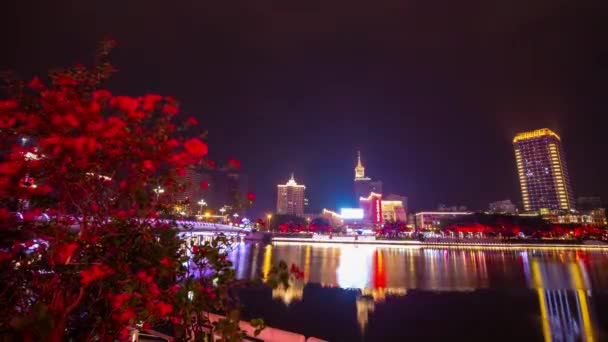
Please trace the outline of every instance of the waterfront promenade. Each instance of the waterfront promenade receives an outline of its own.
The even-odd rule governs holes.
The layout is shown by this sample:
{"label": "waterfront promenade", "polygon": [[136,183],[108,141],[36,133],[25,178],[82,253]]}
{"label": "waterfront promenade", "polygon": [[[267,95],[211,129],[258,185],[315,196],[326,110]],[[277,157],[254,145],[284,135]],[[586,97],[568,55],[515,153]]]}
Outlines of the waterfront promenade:
{"label": "waterfront promenade", "polygon": [[569,240],[558,241],[558,240],[527,240],[523,239],[517,240],[484,239],[463,239],[433,238],[421,240],[383,240],[377,239],[373,236],[339,236],[319,235],[315,234],[311,237],[296,237],[274,236],[269,239],[274,243],[311,244],[343,244],[389,246],[422,247],[459,248],[466,248],[531,249],[585,249],[608,250],[608,244],[594,240],[586,241],[579,243]]}

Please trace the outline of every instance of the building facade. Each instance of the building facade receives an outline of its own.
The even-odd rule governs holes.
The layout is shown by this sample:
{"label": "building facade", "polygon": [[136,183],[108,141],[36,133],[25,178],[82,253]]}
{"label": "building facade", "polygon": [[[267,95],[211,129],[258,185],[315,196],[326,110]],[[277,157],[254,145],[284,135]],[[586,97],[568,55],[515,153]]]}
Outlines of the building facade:
{"label": "building facade", "polygon": [[541,209],[551,209],[572,210],[575,206],[566,163],[565,156],[560,137],[554,132],[545,128],[533,131],[520,133],[515,136],[513,143],[524,208],[525,211],[537,211]]}
{"label": "building facade", "polygon": [[370,178],[365,176],[365,169],[363,165],[361,159],[361,155],[358,151],[358,159],[357,164],[355,168],[354,189],[355,195],[357,200],[362,197],[368,197],[372,192],[377,193],[382,193],[382,182],[377,180],[373,180]]}
{"label": "building facade", "polygon": [[472,212],[443,211],[437,211],[433,212],[420,212],[415,214],[416,224],[416,229],[422,230],[426,230],[430,229],[432,230],[441,228],[442,222],[445,222],[447,220],[454,219],[464,215],[472,215]]}
{"label": "building facade", "polygon": [[285,185],[281,184],[277,185],[277,214],[285,214],[299,216],[303,216],[304,214],[305,186],[297,183],[294,178],[293,173],[290,179]]}
{"label": "building facade", "polygon": [[490,203],[489,206],[489,211],[490,213],[501,214],[512,214],[512,215],[517,213],[517,209],[514,203],[513,204],[511,200],[502,200],[504,201],[499,201]]}
{"label": "building facade", "polygon": [[383,198],[381,203],[382,207],[383,218],[384,222],[396,222],[407,223],[407,197],[391,194],[390,194]]}

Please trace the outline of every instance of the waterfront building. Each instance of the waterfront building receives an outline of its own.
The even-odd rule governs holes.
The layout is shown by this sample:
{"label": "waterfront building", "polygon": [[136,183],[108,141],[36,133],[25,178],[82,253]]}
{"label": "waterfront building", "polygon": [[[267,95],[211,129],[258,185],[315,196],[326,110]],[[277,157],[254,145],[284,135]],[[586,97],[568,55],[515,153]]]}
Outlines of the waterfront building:
{"label": "waterfront building", "polygon": [[285,184],[281,184],[277,185],[277,214],[285,214],[298,216],[302,217],[304,214],[304,198],[305,186],[296,182],[292,173],[290,180]]}
{"label": "waterfront building", "polygon": [[570,183],[568,171],[566,164],[564,151],[561,142],[561,138],[554,132],[545,128],[533,131],[520,133],[515,136],[513,143],[524,208],[525,211],[537,211],[541,209],[554,209],[569,210],[574,209],[574,199]]}
{"label": "waterfront building", "polygon": [[358,152],[358,159],[357,164],[355,168],[354,189],[355,194],[357,199],[364,197],[368,197],[372,192],[377,193],[382,193],[382,182],[377,180],[373,180],[370,178],[365,176],[365,168],[362,163],[361,158],[360,152]]}
{"label": "waterfront building", "polygon": [[381,200],[383,221],[386,222],[398,222],[407,223],[407,197],[391,194]]}
{"label": "waterfront building", "polygon": [[373,192],[366,197],[359,197],[359,208],[363,209],[363,222],[370,224],[381,224],[384,222],[397,222],[397,221],[405,223],[407,220],[406,208],[407,198],[402,196],[394,195],[390,195],[385,199],[382,198],[382,194]]}
{"label": "waterfront building", "polygon": [[490,203],[489,206],[489,211],[490,213],[501,214],[512,214],[512,215],[517,213],[517,209],[515,205],[516,204],[513,204],[511,200],[502,200],[504,201],[499,201]]}
{"label": "waterfront building", "polygon": [[541,214],[542,218],[554,224],[591,226],[601,228],[608,226],[608,222],[605,209],[599,207],[598,209],[581,211],[576,212],[564,210],[547,210],[545,209],[541,210]]}
{"label": "waterfront building", "polygon": [[474,212],[462,211],[464,212],[452,211],[434,211],[430,212],[420,212],[415,214],[416,222],[416,229],[437,229],[441,228],[441,224],[447,220],[454,219],[464,215],[472,215]]}
{"label": "waterfront building", "polygon": [[[204,178],[203,174],[194,167],[190,166],[185,169],[183,175],[176,177],[181,191],[176,192],[172,200],[173,205],[176,212],[184,216],[187,216],[196,214],[198,209],[197,202],[202,198],[203,194],[200,185]],[[164,191],[164,189],[159,188],[154,191]]]}
{"label": "waterfront building", "polygon": [[218,211],[221,208],[229,209],[228,214],[233,213],[238,213],[245,216],[246,202],[245,194],[248,188],[247,175],[237,168],[228,166],[221,167],[203,171],[203,180],[208,183],[208,188],[202,191],[201,196],[206,202],[209,208],[213,208]]}
{"label": "waterfront building", "polygon": [[359,207],[364,210],[364,217],[363,221],[369,224],[380,224],[383,222],[382,201],[382,194],[372,192],[366,197],[359,197]]}
{"label": "waterfront building", "polygon": [[437,210],[437,211],[446,212],[458,212],[467,211],[467,207],[462,205],[458,206],[459,205],[449,206],[448,206],[444,204],[439,204]]}

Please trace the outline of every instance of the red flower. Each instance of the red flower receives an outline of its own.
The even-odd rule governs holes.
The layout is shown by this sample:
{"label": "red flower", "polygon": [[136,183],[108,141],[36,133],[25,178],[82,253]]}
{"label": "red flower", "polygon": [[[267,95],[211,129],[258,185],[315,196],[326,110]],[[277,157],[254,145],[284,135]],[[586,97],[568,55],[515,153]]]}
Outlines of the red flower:
{"label": "red flower", "polygon": [[112,96],[110,92],[108,90],[102,89],[98,89],[100,90],[95,90],[93,93],[93,99],[95,102],[99,102],[100,100],[104,100],[109,98]]}
{"label": "red flower", "polygon": [[136,111],[139,105],[138,101],[134,98],[127,96],[116,96],[111,98],[110,102],[110,106],[117,108],[126,113],[129,114]]}
{"label": "red flower", "polygon": [[24,213],[23,215],[23,219],[26,221],[30,221],[30,222],[35,220],[42,214],[42,210],[40,208],[36,208],[36,209],[31,210]]}
{"label": "red flower", "polygon": [[14,175],[18,173],[20,171],[22,164],[18,162],[14,162],[10,161],[8,162],[4,162],[0,163],[0,174],[10,175]]}
{"label": "red flower", "polygon": [[14,100],[7,100],[3,101],[0,101],[0,110],[5,110],[14,109],[18,107],[18,102]]}
{"label": "red flower", "polygon": [[57,249],[55,253],[54,258],[55,263],[60,264],[67,264],[78,247],[78,244],[74,242],[70,242],[72,243],[64,244],[60,244]]}
{"label": "red flower", "polygon": [[158,312],[161,317],[163,317],[168,315],[173,312],[173,308],[170,304],[160,301],[162,302],[158,302],[155,306],[155,308]]}
{"label": "red flower", "polygon": [[5,220],[11,218],[12,216],[11,212],[5,208],[0,208],[0,220]]}
{"label": "red flower", "polygon": [[165,257],[161,260],[161,264],[165,266],[169,266],[171,264],[168,258],[166,257]]}
{"label": "red flower", "polygon": [[162,112],[169,115],[173,115],[171,116],[178,114],[179,110],[176,105],[170,104],[165,104],[162,109]]}
{"label": "red flower", "polygon": [[207,163],[210,168],[215,168],[216,166],[216,164],[214,160],[209,159],[208,161],[207,159]]}
{"label": "red flower", "polygon": [[229,166],[234,168],[239,169],[241,168],[241,162],[233,158],[230,158],[228,162]]}
{"label": "red flower", "polygon": [[13,117],[1,117],[0,120],[0,129],[6,129],[11,127],[15,125],[16,121],[17,120]]}
{"label": "red flower", "polygon": [[142,110],[149,112],[153,111],[156,107],[157,103],[161,101],[162,100],[162,96],[161,95],[153,94],[147,94],[143,96],[142,105]]}
{"label": "red flower", "polygon": [[248,192],[247,195],[247,199],[250,201],[254,201],[256,197],[254,193],[250,192]]}
{"label": "red flower", "polygon": [[99,205],[95,203],[92,203],[91,206],[91,210],[94,212],[98,212],[99,210]]}
{"label": "red flower", "polygon": [[42,83],[38,77],[36,76],[29,82],[28,86],[32,89],[36,90],[40,90],[44,89]]}
{"label": "red flower", "polygon": [[125,311],[121,312],[118,318],[118,319],[120,322],[124,322],[132,319],[136,317],[134,310],[131,308],[127,308]]}
{"label": "red flower", "polygon": [[128,293],[123,293],[121,294],[113,295],[115,296],[110,295],[110,297],[112,301],[112,306],[116,309],[120,309],[123,305],[125,303],[130,300],[132,294]]}
{"label": "red flower", "polygon": [[193,156],[198,157],[202,157],[208,153],[208,149],[207,145],[202,142],[198,139],[196,138],[195,138],[187,140],[184,144],[184,147],[187,153],[191,154]]}
{"label": "red flower", "polygon": [[209,183],[206,181],[202,181],[200,185],[200,188],[203,189],[207,189],[209,187]]}
{"label": "red flower", "polygon": [[189,117],[186,121],[190,124],[194,125],[198,125],[198,121],[192,117]]}
{"label": "red flower", "polygon": [[81,124],[80,123],[76,117],[75,115],[70,113],[71,114],[67,114],[63,117],[63,121],[72,127],[77,127]]}
{"label": "red flower", "polygon": [[90,268],[86,270],[81,271],[80,276],[81,274],[81,282],[83,285],[87,285],[94,281],[95,281],[104,277],[110,273],[110,271],[105,265],[101,265],[95,264]]}
{"label": "red flower", "polygon": [[63,75],[61,76],[56,77],[54,83],[59,86],[75,86],[79,83],[73,78],[68,76]]}
{"label": "red flower", "polygon": [[199,246],[193,246],[192,248],[192,252],[194,253],[198,253],[199,251]]}
{"label": "red flower", "polygon": [[29,240],[25,242],[25,246],[28,248],[32,247],[34,245],[34,241],[30,240]]}
{"label": "red flower", "polygon": [[152,161],[150,160],[144,160],[143,163],[143,168],[147,170],[152,171],[154,170],[154,165]]}
{"label": "red flower", "polygon": [[178,141],[175,139],[171,139],[166,142],[166,145],[172,148],[175,148],[179,146],[180,145],[179,141]]}

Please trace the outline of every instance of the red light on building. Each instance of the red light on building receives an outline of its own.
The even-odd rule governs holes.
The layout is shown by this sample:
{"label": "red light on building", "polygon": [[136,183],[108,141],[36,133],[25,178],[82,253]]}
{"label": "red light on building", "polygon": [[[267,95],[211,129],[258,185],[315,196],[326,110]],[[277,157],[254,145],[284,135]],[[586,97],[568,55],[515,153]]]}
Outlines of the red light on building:
{"label": "red light on building", "polygon": [[379,198],[375,198],[373,204],[373,213],[374,223],[378,224],[382,222],[382,210],[381,199]]}

